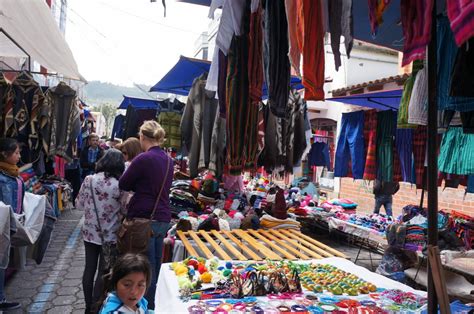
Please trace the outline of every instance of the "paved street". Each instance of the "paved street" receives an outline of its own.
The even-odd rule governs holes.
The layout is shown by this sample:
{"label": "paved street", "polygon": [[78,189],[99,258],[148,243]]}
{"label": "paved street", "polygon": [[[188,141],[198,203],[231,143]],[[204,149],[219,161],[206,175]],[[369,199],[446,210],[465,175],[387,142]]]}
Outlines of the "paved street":
{"label": "paved street", "polygon": [[[78,210],[64,212],[57,222],[54,229],[51,242],[42,264],[38,265],[32,260],[28,260],[26,269],[18,271],[7,284],[6,289],[7,298],[22,303],[22,309],[11,313],[84,313],[85,306],[83,300],[82,286],[81,282],[85,259],[81,230],[83,212]],[[349,246],[344,242],[338,241],[325,235],[315,237],[330,246],[343,252],[354,260],[358,252],[357,248]],[[359,265],[370,268],[370,261],[359,261]],[[359,258],[368,258],[368,252],[363,250]],[[376,255],[373,257],[381,257]]]}

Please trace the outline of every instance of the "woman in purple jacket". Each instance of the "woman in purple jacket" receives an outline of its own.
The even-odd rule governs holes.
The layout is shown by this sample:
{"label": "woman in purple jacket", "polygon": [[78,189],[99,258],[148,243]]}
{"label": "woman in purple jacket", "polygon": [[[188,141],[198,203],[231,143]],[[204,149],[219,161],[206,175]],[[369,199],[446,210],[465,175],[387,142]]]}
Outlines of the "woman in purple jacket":
{"label": "woman in purple jacket", "polygon": [[171,219],[171,213],[169,203],[169,193],[173,177],[173,162],[167,154],[159,147],[164,143],[165,137],[165,130],[155,121],[145,121],[141,127],[139,134],[141,146],[144,152],[135,157],[126,171],[120,179],[119,184],[120,189],[135,192],[128,205],[127,219],[140,218],[150,218],[162,185],[163,187],[152,222],[153,235],[149,243],[148,252],[148,256],[152,269],[152,278],[151,285],[146,294],[149,309],[153,309],[157,281],[161,265],[163,241],[169,228],[169,224]]}

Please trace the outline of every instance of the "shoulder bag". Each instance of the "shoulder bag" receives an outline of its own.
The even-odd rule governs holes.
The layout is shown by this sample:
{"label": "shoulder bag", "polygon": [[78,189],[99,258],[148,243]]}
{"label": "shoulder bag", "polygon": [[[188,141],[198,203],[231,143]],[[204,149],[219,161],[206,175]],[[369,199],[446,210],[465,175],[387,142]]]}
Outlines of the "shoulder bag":
{"label": "shoulder bag", "polygon": [[104,273],[108,273],[108,272],[114,265],[117,259],[119,254],[116,243],[111,241],[107,242],[105,241],[101,225],[97,207],[95,199],[95,195],[93,187],[93,180],[91,176],[90,188],[93,201],[94,205],[94,210],[97,218],[97,222],[100,230],[100,235],[102,242],[101,251],[102,249],[102,254],[104,261]]}
{"label": "shoulder bag", "polygon": [[158,194],[158,196],[155,202],[154,208],[149,218],[142,218],[124,219],[118,233],[118,242],[117,242],[119,251],[123,254],[128,253],[136,253],[147,254],[149,240],[153,235],[151,223],[157,208],[164,186],[168,176],[170,165],[170,157],[167,156],[168,158],[166,171],[161,188]]}

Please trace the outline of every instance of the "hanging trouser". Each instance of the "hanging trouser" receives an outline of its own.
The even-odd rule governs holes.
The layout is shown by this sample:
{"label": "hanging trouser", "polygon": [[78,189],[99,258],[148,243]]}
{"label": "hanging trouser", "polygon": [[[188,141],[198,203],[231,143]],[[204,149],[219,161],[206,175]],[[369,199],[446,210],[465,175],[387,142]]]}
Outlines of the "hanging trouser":
{"label": "hanging trouser", "polygon": [[416,185],[418,189],[422,189],[424,180],[425,170],[426,147],[427,145],[427,126],[419,126],[414,130],[413,139],[413,153],[414,157],[415,177]]}
{"label": "hanging trouser", "polygon": [[376,165],[376,147],[377,125],[377,110],[371,110],[365,111],[364,122],[364,134],[366,153],[366,159],[364,171],[363,179],[368,180],[375,180],[377,172]]}
{"label": "hanging trouser", "polygon": [[336,152],[336,162],[334,175],[337,177],[345,177],[348,173],[348,168],[349,160],[351,160],[352,167],[352,174],[354,179],[363,179],[365,162],[364,149],[364,139],[363,135],[364,123],[364,111],[356,111],[358,112],[342,113],[341,129]]}
{"label": "hanging trouser", "polygon": [[397,129],[396,137],[395,141],[401,168],[402,178],[403,181],[406,182],[414,183],[413,176],[413,129]]}
{"label": "hanging trouser", "polygon": [[304,35],[302,53],[303,51],[303,78],[302,82],[305,88],[305,100],[324,100],[325,98],[323,87],[325,79],[325,62],[324,39],[325,34],[322,15],[322,1],[302,0],[303,21]]}
{"label": "hanging trouser", "polygon": [[397,116],[397,112],[389,110],[387,111],[378,112],[377,117],[377,176],[380,181],[387,182],[393,181],[394,165],[394,138],[396,130]]}
{"label": "hanging trouser", "polygon": [[[243,31],[241,36],[234,36],[228,54],[228,74],[226,88],[227,106],[226,110],[227,130],[227,162],[229,166],[230,174],[235,175],[241,174],[244,160],[246,128],[246,121],[248,112],[249,98],[248,59],[248,31]],[[246,7],[242,19],[242,28],[248,27],[249,23],[250,7],[250,1],[247,0]]]}

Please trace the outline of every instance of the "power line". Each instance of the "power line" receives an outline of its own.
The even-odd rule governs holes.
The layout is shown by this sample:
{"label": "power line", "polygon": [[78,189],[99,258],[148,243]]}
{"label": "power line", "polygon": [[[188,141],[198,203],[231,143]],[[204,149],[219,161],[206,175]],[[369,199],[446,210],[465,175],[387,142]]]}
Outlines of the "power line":
{"label": "power line", "polygon": [[107,38],[107,36],[105,35],[92,25],[84,18],[81,15],[71,8],[68,9],[75,14],[90,27],[100,35],[104,38]]}

